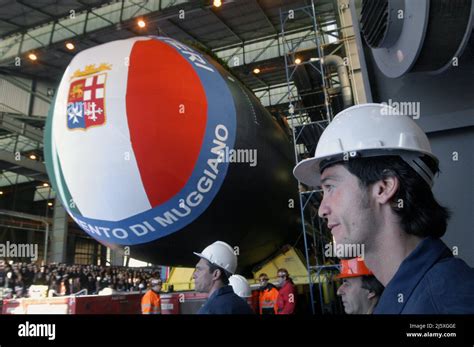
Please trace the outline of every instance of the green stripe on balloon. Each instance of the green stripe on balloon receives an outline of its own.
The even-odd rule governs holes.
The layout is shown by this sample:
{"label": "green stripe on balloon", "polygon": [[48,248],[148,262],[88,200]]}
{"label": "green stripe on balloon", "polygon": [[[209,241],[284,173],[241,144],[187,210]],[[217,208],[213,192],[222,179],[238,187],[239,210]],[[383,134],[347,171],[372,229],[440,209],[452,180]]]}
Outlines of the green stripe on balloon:
{"label": "green stripe on balloon", "polygon": [[[75,214],[82,215],[76,204],[73,201],[72,196],[66,184],[59,159],[57,153],[53,153],[52,146],[53,137],[52,128],[53,118],[54,112],[54,108],[56,101],[56,95],[55,95],[52,102],[49,110],[45,128],[44,137],[44,152],[46,169],[50,180],[51,185],[56,193],[57,198],[60,198],[61,202],[63,205],[67,204],[68,209]],[[57,178],[54,173],[53,155],[56,159],[57,164],[58,162],[59,182],[60,186],[58,184]],[[66,201],[63,201],[59,193],[58,187],[61,187]]]}

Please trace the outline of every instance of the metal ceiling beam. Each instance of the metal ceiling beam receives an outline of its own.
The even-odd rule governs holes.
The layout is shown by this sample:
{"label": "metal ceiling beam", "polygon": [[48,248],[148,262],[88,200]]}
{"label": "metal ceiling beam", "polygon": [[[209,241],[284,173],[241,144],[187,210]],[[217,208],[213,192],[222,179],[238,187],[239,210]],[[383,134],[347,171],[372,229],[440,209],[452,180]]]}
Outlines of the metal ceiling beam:
{"label": "metal ceiling beam", "polygon": [[10,152],[0,149],[0,166],[5,170],[11,171],[40,181],[49,181],[45,166],[42,162],[30,159],[24,156],[20,156],[20,160],[16,160],[16,156],[15,153]]}
{"label": "metal ceiling beam", "polygon": [[10,25],[13,25],[19,28],[24,29],[25,29],[25,27],[15,23],[10,20],[6,19],[0,19],[0,21],[4,22]]}
{"label": "metal ceiling beam", "polygon": [[[262,47],[261,51],[248,63],[251,64],[257,61],[257,59],[259,59],[262,54],[266,52],[269,48],[270,47],[277,41],[277,38],[275,38],[275,39],[271,41],[263,48]],[[276,43],[279,45],[279,42]]]}
{"label": "metal ceiling beam", "polygon": [[267,22],[276,34],[278,34],[279,31],[277,29],[271,21],[269,17],[266,13],[263,8],[259,2],[259,0],[255,0],[255,3],[257,7],[261,12],[265,18]]}
{"label": "metal ceiling beam", "polygon": [[48,68],[57,70],[61,75],[64,73],[65,68],[62,68],[58,66],[48,63],[45,62],[45,60],[39,60],[35,62],[32,64],[36,64],[44,66]]}
{"label": "metal ceiling beam", "polygon": [[[48,13],[49,19],[37,22],[31,25],[25,26],[21,26],[22,30],[27,30],[38,27],[42,26],[51,22],[51,18],[53,18],[58,19],[66,16],[70,13],[68,11],[67,13],[56,16],[49,14]],[[70,9],[78,12],[82,12],[90,8],[94,7],[86,4],[84,6]],[[12,31],[2,34],[1,37],[7,37],[14,34],[18,32],[18,30],[12,30]],[[19,1],[16,1],[19,3],[24,6],[28,8],[32,8],[26,4]],[[37,8],[33,9],[37,11]],[[42,13],[44,14],[46,15],[46,13]]]}
{"label": "metal ceiling beam", "polygon": [[[56,25],[58,25],[64,29],[68,31],[74,35],[76,37],[80,34],[72,30],[66,26],[62,25],[60,22],[56,21],[55,24]],[[50,44],[51,44],[52,39],[51,37]]]}
{"label": "metal ceiling beam", "polygon": [[[276,34],[274,34],[263,36],[259,38],[245,41],[245,44],[252,44],[257,43],[268,40],[277,38],[281,36],[280,32]],[[308,26],[303,26],[284,33],[287,35],[294,34],[302,32],[309,30],[314,26],[310,25],[306,25]],[[214,48],[213,51],[216,52],[233,48],[242,47],[242,43],[234,43],[236,44],[227,45],[220,47]]]}
{"label": "metal ceiling beam", "polygon": [[167,19],[167,21],[177,28],[186,35],[190,37],[197,42],[203,46],[207,48],[209,47],[205,44],[199,39],[194,35],[189,32],[189,31],[185,29],[173,20],[170,18]]}
{"label": "metal ceiling beam", "polygon": [[[11,179],[10,181],[10,178],[6,175],[4,170],[3,169],[1,174],[10,184],[9,186],[13,186],[14,185],[14,181],[13,183]],[[16,181],[18,181],[18,174],[16,174],[17,176],[15,177],[17,177]],[[8,185],[6,186],[8,187]]]}
{"label": "metal ceiling beam", "polygon": [[221,15],[214,11],[208,8],[203,8],[203,10],[204,10],[211,13],[217,18],[219,22],[227,28],[230,33],[234,36],[242,43],[244,43],[244,40],[230,27],[222,17]]}
{"label": "metal ceiling beam", "polygon": [[[138,12],[142,9],[144,9],[148,11],[148,13],[153,12],[153,11],[145,6],[145,5],[137,3],[133,1],[131,1],[131,3],[139,7],[131,16],[132,18],[135,17]],[[160,1],[159,7],[161,11],[161,0],[157,0]],[[126,1],[122,0],[122,4],[124,4],[124,2]],[[149,1],[145,0],[145,4]],[[78,1],[80,0],[75,0]]]}
{"label": "metal ceiling beam", "polygon": [[[88,17],[90,13],[91,14],[105,21],[110,24],[110,27],[115,26],[117,23],[111,21],[103,16],[96,13],[91,9],[88,12]],[[141,34],[131,28],[127,25],[121,27],[135,35],[139,36]],[[123,23],[122,18],[123,10],[124,0],[122,0],[122,4],[120,16],[120,24]],[[144,7],[140,5],[142,4],[136,4],[136,3],[132,1],[133,5],[139,6],[139,10],[140,9]],[[75,0],[81,4],[86,5],[80,0]],[[152,11],[145,7],[150,13]],[[134,17],[134,15],[131,16]]]}
{"label": "metal ceiling beam", "polygon": [[[82,38],[86,38],[86,39],[91,41],[98,45],[102,43],[99,41],[98,41],[89,35],[86,29],[87,29],[87,24],[89,20],[89,15],[91,11],[89,8],[86,13],[83,30],[82,34],[77,36],[75,39],[78,40]],[[122,3],[122,10],[123,12],[123,1]],[[122,12],[121,11],[121,14],[122,16]]]}
{"label": "metal ceiling beam", "polygon": [[24,2],[21,0],[17,0],[17,2],[23,6],[24,6],[35,11],[44,15],[55,20],[58,19],[53,15],[43,10],[42,9],[35,6],[33,6]]}
{"label": "metal ceiling beam", "polygon": [[4,112],[0,112],[0,128],[4,129],[23,136],[29,139],[37,142],[42,144],[44,135],[42,130],[29,125],[23,122],[17,120],[8,113]]}
{"label": "metal ceiling beam", "polygon": [[26,123],[29,122],[46,122],[47,118],[48,117],[38,116],[29,116],[21,114],[12,114],[8,113],[10,114],[6,114],[10,117]]}
{"label": "metal ceiling beam", "polygon": [[24,213],[25,212],[9,211],[11,210],[0,209],[0,215],[5,215],[20,218],[37,221],[42,221],[40,222],[46,221],[50,223],[52,222],[52,218]]}
{"label": "metal ceiling beam", "polygon": [[[53,21],[59,20],[69,15],[69,11],[56,16],[43,10],[39,7],[30,5],[23,0],[18,0],[17,2],[24,6],[33,10],[39,12],[48,17],[48,19],[36,22],[34,24],[26,26],[21,26],[22,30],[28,30],[36,28],[50,23]],[[99,4],[99,7],[95,4],[91,5],[83,2],[83,1],[76,0],[76,2],[82,5],[75,8],[71,8],[71,10],[75,10],[76,14],[85,12],[86,11],[91,11],[96,8],[102,7],[107,4],[108,5],[113,4],[117,2],[117,0],[113,1],[108,1],[104,3]],[[16,29],[5,33],[1,35],[2,38],[10,36],[18,33],[18,29]],[[149,10],[145,5],[139,4],[133,1],[129,1],[135,6],[137,6],[141,9],[144,8]],[[125,2],[126,1],[122,0],[122,13]],[[14,23],[10,23],[15,25],[20,26]],[[122,22],[122,17],[119,21]],[[161,0],[160,3],[161,6]]]}
{"label": "metal ceiling beam", "polygon": [[232,54],[228,56],[226,60],[225,61],[227,65],[231,59],[241,50],[243,49],[243,46],[239,46]]}
{"label": "metal ceiling beam", "polygon": [[252,73],[253,78],[263,85],[268,88],[270,86],[260,78],[256,76],[256,75]]}
{"label": "metal ceiling beam", "polygon": [[[82,37],[88,38],[94,41],[98,44],[103,42],[96,41],[84,34],[87,33],[86,27],[82,36],[69,29],[67,25],[62,24],[63,20],[67,20],[64,15],[60,17],[57,17],[41,9],[40,7],[31,5],[24,0],[19,0],[19,3],[24,6],[45,15],[49,19],[44,23],[48,23],[50,26],[49,31],[52,38],[53,26],[57,26],[61,27],[61,30],[66,30],[74,34],[71,39],[79,39]],[[98,29],[99,32],[102,29],[109,28],[119,23],[119,22],[110,20],[99,14],[92,11],[93,6],[87,6],[83,3],[85,5],[80,8],[83,11],[79,15],[86,15],[85,28],[87,24],[88,15],[86,14],[86,10],[95,16],[104,20],[107,24]],[[36,41],[31,49],[37,49],[42,48],[46,49],[52,47],[55,43],[64,42],[64,39],[56,40],[49,44],[45,44],[30,35],[29,36],[29,31],[34,31],[38,24],[28,29],[25,28],[25,34],[35,41]],[[10,60],[13,62],[14,56],[20,56],[26,52],[26,50],[22,50],[22,43],[20,43],[18,47],[17,53],[8,52],[8,55],[3,55],[0,59],[2,63]],[[124,25],[124,29],[125,29],[131,32],[135,35],[139,34]],[[18,45],[18,41],[12,43],[12,45]],[[111,7],[115,6],[115,2],[110,2],[112,3]],[[96,28],[89,32],[97,32]],[[127,22],[132,20],[130,17]],[[16,31],[19,37],[21,35]],[[53,25],[53,23],[57,23],[57,25]],[[126,7],[130,8],[131,6]]]}
{"label": "metal ceiling beam", "polygon": [[[116,24],[117,23],[113,22],[110,20],[101,15],[96,13],[92,10],[89,10],[89,13],[91,13],[97,17],[105,21],[111,25],[112,26]],[[79,1],[79,2],[81,1],[77,0],[75,1]]]}
{"label": "metal ceiling beam", "polygon": [[[32,79],[38,78],[39,76],[38,74],[26,73],[22,71],[15,70],[13,70],[18,68],[11,66],[9,67],[11,68],[5,68],[7,67],[5,64],[4,67],[0,66],[0,78],[4,78],[5,75],[12,76],[23,78]],[[44,76],[42,77],[42,81],[47,81],[53,83],[58,83],[58,81],[54,79],[52,75],[48,75],[50,76]]]}

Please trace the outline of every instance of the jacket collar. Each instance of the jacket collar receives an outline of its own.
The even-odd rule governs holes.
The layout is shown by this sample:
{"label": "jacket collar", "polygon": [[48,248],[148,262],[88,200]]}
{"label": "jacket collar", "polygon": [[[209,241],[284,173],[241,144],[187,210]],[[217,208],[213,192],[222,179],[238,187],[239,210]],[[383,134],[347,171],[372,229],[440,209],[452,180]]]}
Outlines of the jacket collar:
{"label": "jacket collar", "polygon": [[374,313],[383,313],[398,314],[402,312],[414,290],[425,275],[432,267],[436,263],[442,258],[452,256],[451,251],[440,239],[428,237],[422,240],[415,249],[403,261],[394,276],[387,285],[376,307]]}
{"label": "jacket collar", "polygon": [[210,300],[218,296],[226,294],[233,291],[232,287],[229,285],[224,285],[224,286],[216,290],[209,296],[208,300]]}

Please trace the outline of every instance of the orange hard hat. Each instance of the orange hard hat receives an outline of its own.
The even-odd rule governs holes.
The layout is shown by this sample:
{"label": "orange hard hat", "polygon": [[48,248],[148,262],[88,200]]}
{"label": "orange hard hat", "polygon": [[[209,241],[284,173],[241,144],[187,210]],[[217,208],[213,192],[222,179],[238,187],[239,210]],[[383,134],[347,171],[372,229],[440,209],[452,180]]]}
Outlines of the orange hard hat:
{"label": "orange hard hat", "polygon": [[342,266],[340,274],[335,277],[337,278],[343,278],[363,276],[373,275],[372,270],[368,269],[364,262],[362,258],[355,258],[351,259],[341,259],[341,266]]}

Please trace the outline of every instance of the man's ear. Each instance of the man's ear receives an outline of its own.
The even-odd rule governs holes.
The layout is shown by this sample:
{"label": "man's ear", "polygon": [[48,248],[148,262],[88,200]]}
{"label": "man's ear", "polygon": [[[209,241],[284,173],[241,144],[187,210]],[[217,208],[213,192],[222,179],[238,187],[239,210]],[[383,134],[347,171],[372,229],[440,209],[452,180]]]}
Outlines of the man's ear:
{"label": "man's ear", "polygon": [[387,203],[394,197],[398,190],[400,185],[399,179],[395,175],[390,175],[377,182],[373,184],[372,189],[372,193],[374,198],[378,203],[383,204]]}
{"label": "man's ear", "polygon": [[367,296],[367,297],[369,300],[375,297],[376,297],[376,296],[375,292],[371,291],[370,290]]}
{"label": "man's ear", "polygon": [[216,269],[212,274],[212,279],[214,280],[218,280],[221,276],[222,274],[220,269]]}

